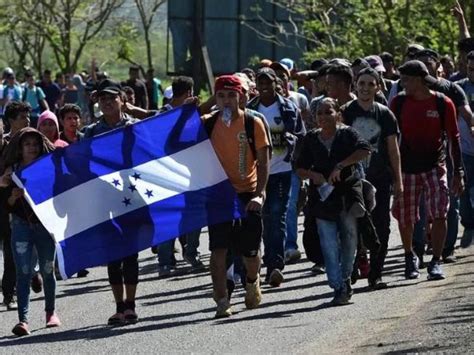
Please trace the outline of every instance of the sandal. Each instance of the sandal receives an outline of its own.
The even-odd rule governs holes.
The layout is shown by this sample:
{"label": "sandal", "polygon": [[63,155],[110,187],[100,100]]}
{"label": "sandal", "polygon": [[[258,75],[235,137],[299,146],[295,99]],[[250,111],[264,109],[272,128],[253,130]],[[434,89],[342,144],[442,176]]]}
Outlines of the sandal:
{"label": "sandal", "polygon": [[121,325],[125,324],[125,320],[124,313],[116,313],[108,319],[108,325],[114,326]]}
{"label": "sandal", "polygon": [[124,313],[124,319],[127,324],[134,324],[138,322],[138,317],[136,313],[133,309],[126,309]]}

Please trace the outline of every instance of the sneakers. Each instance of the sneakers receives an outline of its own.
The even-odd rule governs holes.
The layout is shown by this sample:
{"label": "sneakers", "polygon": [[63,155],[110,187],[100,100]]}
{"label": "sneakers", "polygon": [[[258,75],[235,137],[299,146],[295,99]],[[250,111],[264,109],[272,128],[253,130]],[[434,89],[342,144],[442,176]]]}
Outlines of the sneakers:
{"label": "sneakers", "polygon": [[443,255],[442,260],[444,261],[442,262],[448,264],[452,263],[455,263],[457,260],[456,255],[455,257],[454,252],[451,252],[453,253],[447,255]]}
{"label": "sneakers", "polygon": [[474,230],[472,229],[465,229],[462,236],[460,244],[461,248],[466,248],[470,246],[472,242],[474,233]]}
{"label": "sneakers", "polygon": [[405,278],[408,279],[416,279],[420,276],[419,269],[419,260],[417,256],[413,254],[406,254],[405,257]]}
{"label": "sneakers", "polygon": [[31,334],[28,328],[28,323],[24,322],[19,322],[21,323],[16,324],[12,330],[12,333],[18,336],[23,336]]}
{"label": "sneakers", "polygon": [[345,305],[349,304],[349,300],[350,298],[344,288],[340,288],[342,289],[336,290],[334,292],[334,297],[332,301],[330,302],[330,306],[338,306]]}
{"label": "sneakers", "polygon": [[443,271],[441,265],[440,261],[432,260],[429,264],[427,269],[428,273],[427,279],[431,281],[432,280],[441,280],[445,279],[445,276]]}
{"label": "sneakers", "polygon": [[5,297],[3,303],[6,306],[7,310],[17,310],[18,308],[18,306],[16,300],[14,296],[10,296],[12,297]]}
{"label": "sneakers", "polygon": [[61,323],[56,313],[54,311],[52,312],[47,312],[46,315],[46,328],[48,328],[57,327],[61,325]]}
{"label": "sneakers", "polygon": [[257,279],[252,283],[247,282],[245,287],[246,291],[245,298],[245,304],[248,310],[249,309],[253,309],[258,307],[261,301],[262,295],[260,288],[260,276],[258,275]]}
{"label": "sneakers", "polygon": [[325,274],[325,266],[323,265],[316,264],[309,270],[315,275],[320,275]]}
{"label": "sneakers", "polygon": [[108,325],[113,326],[117,326],[125,324],[125,318],[124,313],[117,312],[108,319]]}
{"label": "sneakers", "polygon": [[174,267],[170,265],[159,265],[158,268],[158,277],[160,278],[170,277],[174,269]]}
{"label": "sneakers", "polygon": [[184,254],[183,257],[185,261],[191,265],[192,269],[194,269],[196,270],[204,268],[204,265],[200,259],[199,255],[193,256],[188,256]]}
{"label": "sneakers", "polygon": [[295,263],[299,260],[301,259],[301,252],[297,249],[289,249],[285,251],[285,264],[290,264]]}
{"label": "sneakers", "polygon": [[41,276],[40,273],[35,273],[32,278],[31,281],[31,289],[36,293],[40,293],[42,290],[43,281]]}
{"label": "sneakers", "polygon": [[230,302],[227,297],[221,299],[216,302],[217,304],[215,318],[226,318],[231,316],[232,314],[232,310],[230,304]]}
{"label": "sneakers", "polygon": [[277,269],[273,269],[270,274],[268,281],[271,286],[274,287],[279,287],[284,280],[283,274],[282,274],[281,270]]}

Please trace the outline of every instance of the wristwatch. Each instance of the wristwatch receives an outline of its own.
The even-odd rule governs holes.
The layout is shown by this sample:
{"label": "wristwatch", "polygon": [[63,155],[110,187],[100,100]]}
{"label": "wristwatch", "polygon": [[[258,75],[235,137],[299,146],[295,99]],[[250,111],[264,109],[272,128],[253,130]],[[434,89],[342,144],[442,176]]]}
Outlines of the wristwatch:
{"label": "wristwatch", "polygon": [[342,170],[344,169],[344,165],[341,163],[337,163],[335,167],[335,169]]}

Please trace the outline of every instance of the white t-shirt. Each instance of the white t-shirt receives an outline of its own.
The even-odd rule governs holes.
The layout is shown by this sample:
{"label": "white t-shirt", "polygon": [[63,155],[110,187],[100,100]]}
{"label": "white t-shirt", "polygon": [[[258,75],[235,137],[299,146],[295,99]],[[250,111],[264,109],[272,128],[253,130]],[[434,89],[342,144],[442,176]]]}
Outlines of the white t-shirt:
{"label": "white t-shirt", "polygon": [[280,112],[278,102],[274,102],[273,104],[267,107],[260,103],[258,107],[258,112],[262,113],[265,117],[269,126],[273,145],[272,157],[270,161],[270,175],[290,171],[292,168],[290,163],[283,160],[287,156],[288,150],[286,141],[284,137],[285,128]]}
{"label": "white t-shirt", "polygon": [[288,99],[289,99],[299,108],[301,112],[310,110],[308,99],[307,100],[306,96],[298,92],[291,91],[290,90]]}

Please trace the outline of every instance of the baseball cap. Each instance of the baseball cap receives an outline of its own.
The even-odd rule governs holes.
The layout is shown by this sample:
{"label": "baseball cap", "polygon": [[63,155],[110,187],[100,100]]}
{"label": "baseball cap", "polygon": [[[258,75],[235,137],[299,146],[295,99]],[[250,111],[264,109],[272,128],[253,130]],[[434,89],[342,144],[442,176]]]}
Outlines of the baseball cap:
{"label": "baseball cap", "polygon": [[429,72],[425,64],[418,60],[410,60],[398,68],[400,73],[404,75],[419,77],[424,78],[425,82],[429,84],[433,84],[437,82],[437,79],[429,74]]}
{"label": "baseball cap", "polygon": [[245,73],[239,72],[237,72],[233,75],[240,79],[243,90],[247,92],[250,91],[251,85],[251,81]]}
{"label": "baseball cap", "polygon": [[284,58],[280,60],[279,63],[285,65],[288,69],[290,71],[294,69],[294,61],[292,59],[288,58]]}
{"label": "baseball cap", "polygon": [[122,88],[120,84],[119,83],[109,79],[105,79],[101,81],[100,82],[97,89],[97,94],[100,95],[104,93],[108,93],[112,94],[119,95],[122,90]]}
{"label": "baseball cap", "polygon": [[324,65],[328,63],[327,59],[321,58],[313,61],[310,66],[310,69],[313,70],[319,71],[320,68]]}
{"label": "baseball cap", "polygon": [[414,44],[409,44],[406,51],[405,56],[412,57],[416,55],[416,53],[424,49],[424,47],[418,44],[412,43]]}
{"label": "baseball cap", "polygon": [[257,71],[256,76],[257,80],[263,76],[265,76],[271,80],[274,81],[276,81],[276,74],[274,70],[268,67],[264,67],[262,68],[261,68]]}
{"label": "baseball cap", "polygon": [[268,67],[272,64],[272,60],[268,59],[262,59],[259,64],[261,64],[258,66],[263,67]]}
{"label": "baseball cap", "polygon": [[351,63],[345,58],[334,58],[329,61],[329,64],[333,64],[345,66],[350,68],[351,67]]}
{"label": "baseball cap", "polygon": [[434,59],[437,63],[439,60],[439,55],[436,51],[429,49],[425,49],[418,51],[415,56],[415,58],[426,57],[424,56]]}
{"label": "baseball cap", "polygon": [[276,75],[276,71],[279,70],[284,71],[287,75],[289,79],[291,76],[289,68],[284,64],[283,64],[280,62],[273,62],[270,66],[270,68],[274,70]]}
{"label": "baseball cap", "polygon": [[364,58],[369,64],[370,66],[378,72],[386,72],[386,70],[383,64],[383,62],[379,55],[371,55]]}
{"label": "baseball cap", "polygon": [[240,78],[234,75],[225,75],[218,77],[215,82],[215,90],[216,92],[222,90],[230,90],[238,92],[240,94],[244,93],[243,92],[242,82]]}

